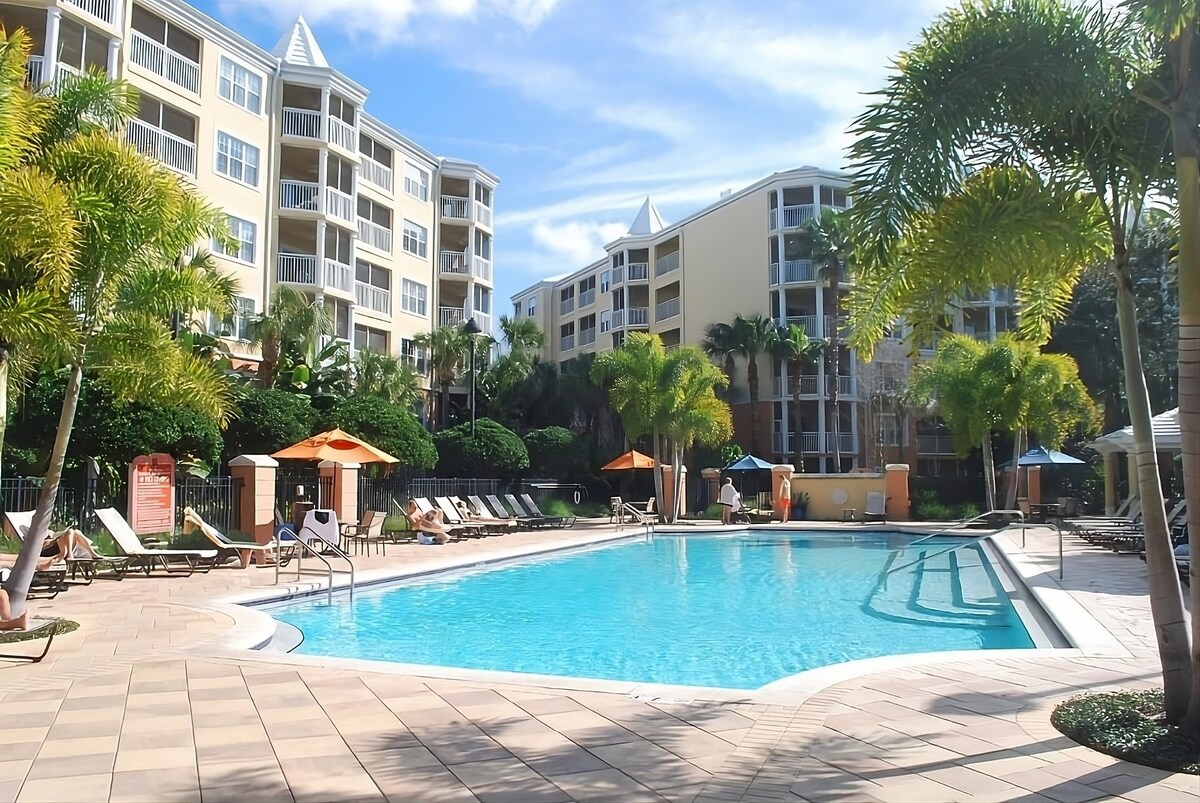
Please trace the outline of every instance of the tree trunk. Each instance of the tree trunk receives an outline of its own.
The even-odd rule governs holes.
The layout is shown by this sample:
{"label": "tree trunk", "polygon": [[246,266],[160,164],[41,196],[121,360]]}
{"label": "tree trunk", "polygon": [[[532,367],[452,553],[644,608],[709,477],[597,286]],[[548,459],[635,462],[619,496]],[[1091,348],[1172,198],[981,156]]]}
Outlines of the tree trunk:
{"label": "tree trunk", "polygon": [[278,336],[271,335],[265,339],[262,347],[263,355],[259,368],[259,383],[264,390],[273,388],[282,347],[281,340]]}
{"label": "tree trunk", "polygon": [[13,616],[19,616],[26,610],[26,600],[43,544],[42,534],[50,530],[52,514],[59,488],[67,449],[69,445],[80,395],[82,377],[82,352],[80,358],[71,365],[68,384],[49,463],[30,530],[25,537],[10,576],[4,587],[8,594]]}
{"label": "tree trunk", "polygon": [[996,481],[994,463],[994,459],[991,442],[991,434],[990,429],[984,436],[980,446],[982,452],[985,487],[985,503],[987,511],[995,510],[996,490]]}
{"label": "tree trunk", "polygon": [[757,355],[751,354],[748,360],[747,377],[751,408],[751,420],[750,447],[748,451],[752,453],[758,450],[757,434],[759,429],[759,410],[758,406],[759,392],[759,381],[757,361]]}
{"label": "tree trunk", "polygon": [[679,443],[674,441],[672,451],[673,487],[673,499],[668,519],[669,523],[675,523],[678,518],[678,512],[680,507],[682,487],[683,446]]}
{"label": "tree trunk", "polygon": [[446,429],[448,422],[449,399],[450,387],[451,382],[442,382],[440,386],[441,390],[438,405],[437,417],[439,429]]}
{"label": "tree trunk", "polygon": [[[1141,498],[1151,609],[1163,672],[1166,715],[1171,722],[1179,723],[1183,720],[1188,708],[1193,680],[1188,626],[1182,603],[1182,595],[1167,524],[1165,507],[1152,429],[1149,396],[1144,374],[1138,338],[1135,302],[1127,266],[1128,256],[1121,243],[1116,246],[1113,266],[1117,289],[1117,309],[1128,405],[1133,430],[1138,492]],[[1180,425],[1186,425],[1180,409]]]}
{"label": "tree trunk", "polygon": [[0,342],[0,480],[3,475],[2,463],[3,451],[6,435],[8,408],[8,382],[10,365],[9,360],[9,344]]}
{"label": "tree trunk", "polygon": [[662,440],[657,429],[652,432],[652,454],[655,466],[653,470],[655,487],[656,511],[660,523],[665,522],[664,513],[664,488],[661,467],[661,459],[662,451],[661,444]]}
{"label": "tree trunk", "polygon": [[830,369],[829,386],[829,398],[832,410],[830,421],[833,445],[831,450],[833,457],[834,468],[832,473],[841,473],[840,416],[838,406],[838,375],[840,359],[839,350],[839,332],[838,319],[840,311],[840,265],[835,261],[829,268],[829,291],[832,301],[826,300],[825,305],[830,322],[830,331],[827,333]]}
{"label": "tree trunk", "polygon": [[1024,451],[1023,444],[1025,436],[1024,430],[1017,430],[1013,432],[1014,438],[1012,461],[1012,467],[1013,471],[1012,480],[1006,492],[1006,498],[1005,509],[1014,510],[1018,494],[1020,473],[1019,459]]}

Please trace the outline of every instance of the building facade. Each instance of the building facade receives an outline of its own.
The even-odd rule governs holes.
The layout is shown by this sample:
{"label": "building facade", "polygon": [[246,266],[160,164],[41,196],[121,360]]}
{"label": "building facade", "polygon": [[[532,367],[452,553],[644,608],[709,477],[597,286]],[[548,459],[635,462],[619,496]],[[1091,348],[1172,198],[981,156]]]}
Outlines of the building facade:
{"label": "building facade", "polygon": [[[626,235],[605,246],[607,256],[570,274],[531,285],[512,297],[514,316],[533,318],[547,335],[543,358],[559,365],[582,354],[600,352],[620,346],[629,331],[659,334],[666,346],[702,343],[709,324],[758,315],[802,327],[810,339],[827,341],[835,324],[829,288],[816,264],[803,258],[799,233],[824,207],[842,210],[850,205],[848,176],[811,166],[773,174],[675,223],[666,223],[650,199],[645,200]],[[757,454],[796,464],[809,472],[832,471],[835,452],[842,456],[841,470],[878,467],[888,462],[907,462],[928,474],[958,471],[949,436],[936,420],[914,416],[897,403],[895,393],[903,384],[912,363],[906,347],[896,340],[881,344],[872,363],[864,364],[852,350],[845,349],[838,361],[838,399],[835,412],[823,359],[805,370],[794,384],[786,362],[767,356],[760,357],[759,421],[768,423],[750,440],[751,406],[744,365],[739,363],[729,394],[739,442]],[[985,299],[972,299],[949,313],[955,329],[986,339],[1015,326],[1011,295],[996,290]],[[838,292],[844,296],[852,279],[844,277]]]}
{"label": "building facade", "polygon": [[497,178],[479,165],[436,156],[365,111],[369,90],[332,68],[302,17],[269,52],[179,0],[32,0],[0,4],[0,22],[7,31],[24,28],[34,42],[28,68],[30,84],[50,90],[67,76],[94,69],[127,81],[139,92],[139,109],[126,131],[129,143],[181,175],[228,215],[236,246],[210,246],[221,267],[240,283],[237,313],[212,325],[239,356],[252,359],[250,320],[268,307],[274,287],[286,284],[326,303],[336,334],[352,347],[404,357],[423,370],[424,356],[414,338],[440,324],[457,324],[473,316],[484,331],[492,330],[492,218]]}

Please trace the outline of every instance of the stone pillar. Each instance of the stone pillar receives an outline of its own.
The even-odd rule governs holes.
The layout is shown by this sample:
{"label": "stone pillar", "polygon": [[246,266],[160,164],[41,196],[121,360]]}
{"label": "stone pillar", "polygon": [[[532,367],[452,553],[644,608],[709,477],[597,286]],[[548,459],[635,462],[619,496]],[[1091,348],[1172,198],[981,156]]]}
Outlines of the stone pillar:
{"label": "stone pillar", "polygon": [[687,471],[686,466],[681,466],[681,492],[679,501],[674,499],[674,493],[673,470],[671,465],[665,463],[661,468],[662,473],[664,510],[668,511],[674,508],[679,516],[686,514],[686,489]]}
{"label": "stone pillar", "polygon": [[[265,455],[244,455],[235,458],[229,462],[230,476],[242,482],[238,501],[239,529],[253,537],[256,543],[263,544],[268,543],[274,538],[276,495],[276,481],[277,461]],[[262,552],[255,552],[256,560],[263,557]]]}
{"label": "stone pillar", "polygon": [[114,80],[118,77],[119,65],[120,40],[114,39],[109,42],[107,61],[107,74],[110,80]]}
{"label": "stone pillar", "polygon": [[771,468],[771,484],[772,516],[781,521],[783,520],[783,512],[785,497],[781,490],[786,480],[787,486],[787,492],[786,501],[790,504],[792,493],[792,481],[794,474],[793,467],[789,465],[776,465]]}
{"label": "stone pillar", "polygon": [[42,83],[54,86],[56,82],[56,76],[58,60],[61,13],[61,9],[53,6],[47,9],[46,30],[44,49]]}
{"label": "stone pillar", "polygon": [[887,464],[885,468],[885,491],[887,498],[885,510],[889,520],[908,520],[910,516],[909,475],[909,466],[905,464]]}
{"label": "stone pillar", "polygon": [[1116,489],[1117,460],[1115,452],[1105,452],[1103,456],[1104,478],[1105,515],[1114,516],[1117,508]]}
{"label": "stone pillar", "polygon": [[1041,504],[1041,477],[1040,479],[1041,470],[1040,466],[1030,466],[1025,469],[1026,473],[1026,494],[1030,505],[1037,505]]}
{"label": "stone pillar", "polygon": [[341,464],[330,461],[323,461],[317,465],[321,478],[332,477],[332,500],[327,502],[327,507],[334,511],[339,524],[356,524],[358,520],[358,473],[360,466],[356,463]]}
{"label": "stone pillar", "polygon": [[706,490],[705,497],[710,505],[718,502],[721,477],[720,469],[714,468],[706,468],[701,470],[702,481]]}

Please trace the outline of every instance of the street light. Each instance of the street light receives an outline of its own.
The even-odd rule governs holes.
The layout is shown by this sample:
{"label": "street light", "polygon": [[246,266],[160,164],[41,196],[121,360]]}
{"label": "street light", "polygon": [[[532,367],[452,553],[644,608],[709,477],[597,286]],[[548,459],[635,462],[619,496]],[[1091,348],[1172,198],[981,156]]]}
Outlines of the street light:
{"label": "street light", "polygon": [[475,355],[475,336],[482,331],[472,316],[464,323],[462,331],[470,337],[470,366],[471,378],[470,399],[471,425],[471,435],[474,439],[476,426],[476,378]]}

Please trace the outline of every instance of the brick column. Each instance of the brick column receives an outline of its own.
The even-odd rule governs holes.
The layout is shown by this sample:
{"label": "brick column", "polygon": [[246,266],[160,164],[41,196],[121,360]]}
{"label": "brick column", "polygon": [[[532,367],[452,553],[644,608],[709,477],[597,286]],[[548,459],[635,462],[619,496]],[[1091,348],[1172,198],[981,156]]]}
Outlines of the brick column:
{"label": "brick column", "polygon": [[[239,529],[252,536],[256,542],[262,544],[269,543],[274,537],[276,494],[276,481],[277,461],[266,455],[243,455],[229,461],[230,475],[242,483],[238,502]],[[262,557],[262,552],[256,552],[256,559]]]}
{"label": "brick column", "polygon": [[341,464],[323,460],[318,466],[321,477],[332,477],[332,500],[328,502],[328,507],[334,510],[339,525],[346,524],[356,524],[358,520],[358,473],[360,466],[356,463]]}
{"label": "brick column", "polygon": [[908,520],[910,516],[909,471],[909,464],[888,464],[885,468],[885,491],[887,498],[885,510],[889,520]]}

